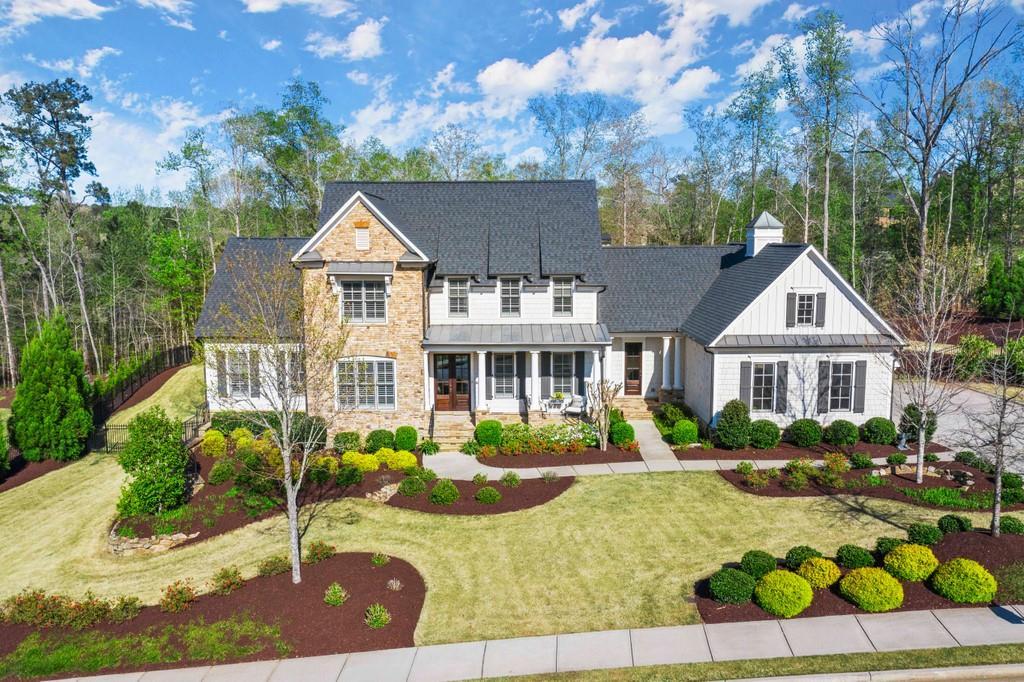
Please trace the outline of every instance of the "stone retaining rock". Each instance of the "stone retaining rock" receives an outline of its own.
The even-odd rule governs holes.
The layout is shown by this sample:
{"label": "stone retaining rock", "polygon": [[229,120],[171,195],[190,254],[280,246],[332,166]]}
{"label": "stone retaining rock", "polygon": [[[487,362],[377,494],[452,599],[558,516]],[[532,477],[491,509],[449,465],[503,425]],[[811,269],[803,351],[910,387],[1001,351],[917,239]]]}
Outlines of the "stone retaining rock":
{"label": "stone retaining rock", "polygon": [[399,483],[386,485],[379,490],[374,492],[366,493],[365,498],[376,502],[385,503],[398,492]]}
{"label": "stone retaining rock", "polygon": [[121,537],[117,535],[117,526],[115,525],[108,537],[108,549],[117,556],[129,556],[139,554],[154,554],[164,552],[174,547],[199,536],[198,532],[192,534],[178,533],[167,535],[158,535],[145,538],[133,538]]}

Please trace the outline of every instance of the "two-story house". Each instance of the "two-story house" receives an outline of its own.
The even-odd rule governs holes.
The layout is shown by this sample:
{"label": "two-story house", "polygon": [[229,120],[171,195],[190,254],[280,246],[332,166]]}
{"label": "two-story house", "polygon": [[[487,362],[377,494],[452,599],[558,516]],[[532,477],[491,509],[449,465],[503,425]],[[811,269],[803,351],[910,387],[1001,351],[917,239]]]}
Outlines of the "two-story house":
{"label": "two-story house", "polygon": [[305,367],[301,354],[303,330],[296,328],[280,362],[262,362],[236,331],[225,329],[223,308],[261,276],[261,268],[218,268],[196,331],[205,344],[208,401],[212,410],[257,407],[284,376],[332,376],[331,390],[304,397],[308,413],[326,417],[332,431],[412,424],[426,430],[441,415],[466,421],[484,414],[510,419],[538,417],[554,395],[585,397],[587,383],[604,379],[621,383],[626,406],[668,396],[685,401],[703,421],[712,423],[727,400],[744,399],[755,418],[769,418],[782,424],[807,415],[825,422],[841,416],[859,423],[872,416],[890,416],[895,352],[903,341],[811,245],[782,243],[782,225],[765,213],[748,226],[746,243],[716,246],[646,247],[602,247],[595,185],[591,181],[338,183],[326,186],[319,230],[310,238],[230,239],[221,261],[250,252],[255,262],[287,260],[294,269],[294,294],[299,302],[327,296],[337,307],[337,327],[347,335],[343,353],[327,367]]}

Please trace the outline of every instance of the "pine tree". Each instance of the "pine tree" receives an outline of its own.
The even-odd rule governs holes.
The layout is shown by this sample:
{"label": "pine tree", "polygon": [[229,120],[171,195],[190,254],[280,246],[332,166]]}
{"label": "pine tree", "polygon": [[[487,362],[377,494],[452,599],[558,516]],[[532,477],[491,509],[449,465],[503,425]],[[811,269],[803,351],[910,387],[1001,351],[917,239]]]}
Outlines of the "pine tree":
{"label": "pine tree", "polygon": [[40,461],[47,458],[63,461],[73,460],[82,456],[92,425],[91,400],[91,386],[85,374],[83,355],[74,347],[72,334],[63,316],[58,314],[44,324],[40,333],[25,346],[20,363],[21,380],[12,403],[11,430],[15,444],[27,461]]}
{"label": "pine tree", "polygon": [[1007,299],[1013,295],[1010,291],[1011,283],[1004,266],[1002,258],[993,256],[986,277],[986,283],[981,292],[980,303],[980,310],[986,317],[1002,317],[1006,312]]}

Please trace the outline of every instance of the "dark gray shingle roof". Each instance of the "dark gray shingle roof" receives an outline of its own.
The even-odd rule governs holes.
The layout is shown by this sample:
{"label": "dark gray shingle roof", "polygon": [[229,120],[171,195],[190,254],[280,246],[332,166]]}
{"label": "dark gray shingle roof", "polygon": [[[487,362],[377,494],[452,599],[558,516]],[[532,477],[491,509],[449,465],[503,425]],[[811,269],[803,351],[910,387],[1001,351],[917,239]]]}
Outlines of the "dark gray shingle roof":
{"label": "dark gray shingle roof", "polygon": [[331,182],[325,188],[320,218],[321,226],[357,191],[362,191],[395,226],[431,259],[437,262],[435,275],[464,274],[486,279],[505,274],[524,274],[531,277],[578,273],[587,282],[600,283],[604,281],[595,185],[593,181],[527,181],[516,182]]}
{"label": "dark gray shingle roof", "polygon": [[[238,339],[252,335],[233,327],[247,325],[242,319],[246,310],[253,310],[251,293],[259,287],[266,291],[272,287],[280,296],[271,295],[271,299],[277,299],[275,307],[284,311],[285,291],[292,291],[298,304],[301,296],[301,271],[291,265],[290,259],[299,248],[307,242],[308,238],[242,238],[230,237],[217,264],[217,271],[207,293],[195,331],[196,338]],[[284,338],[299,338],[298,331],[294,328],[296,320],[287,315],[281,315],[282,319],[278,321],[278,333]],[[267,282],[266,273],[272,268],[283,268],[279,271],[287,280]]]}

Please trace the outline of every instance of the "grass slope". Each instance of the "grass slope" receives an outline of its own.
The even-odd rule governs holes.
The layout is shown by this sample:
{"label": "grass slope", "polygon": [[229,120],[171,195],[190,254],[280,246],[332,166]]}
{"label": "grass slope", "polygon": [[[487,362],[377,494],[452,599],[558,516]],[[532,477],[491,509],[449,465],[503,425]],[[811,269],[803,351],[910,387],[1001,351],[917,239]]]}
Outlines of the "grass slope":
{"label": "grass slope", "polygon": [[189,365],[176,372],[156,393],[137,404],[113,415],[108,423],[113,425],[126,424],[136,415],[154,406],[160,406],[172,420],[182,421],[193,415],[196,407],[205,400],[204,374],[202,365]]}

